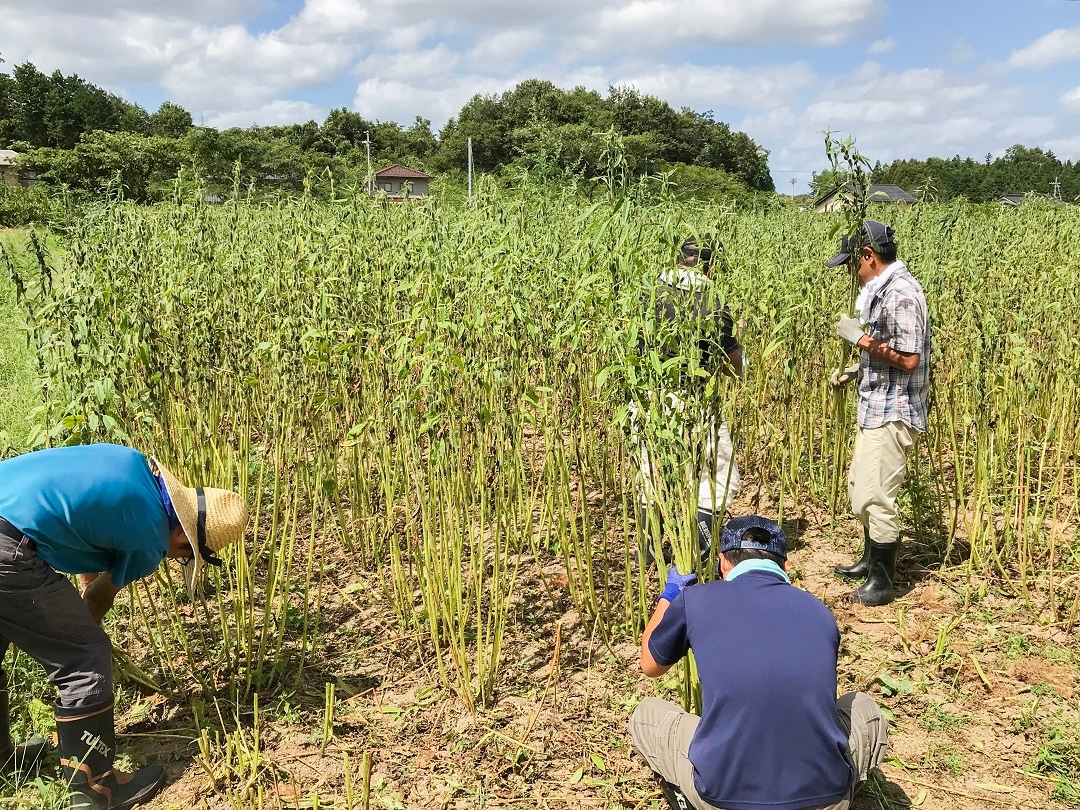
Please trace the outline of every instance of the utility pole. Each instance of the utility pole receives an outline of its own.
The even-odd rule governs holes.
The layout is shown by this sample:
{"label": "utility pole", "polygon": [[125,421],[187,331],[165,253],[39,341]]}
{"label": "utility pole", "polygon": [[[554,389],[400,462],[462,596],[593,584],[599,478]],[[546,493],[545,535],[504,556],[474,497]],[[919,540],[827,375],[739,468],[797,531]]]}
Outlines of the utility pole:
{"label": "utility pole", "polygon": [[366,159],[365,191],[368,196],[372,196],[371,179],[371,153],[370,149],[371,143],[369,133],[369,131],[365,131]]}
{"label": "utility pole", "polygon": [[1054,181],[1049,185],[1051,185],[1052,193],[1053,198],[1060,199],[1060,185],[1059,178],[1055,177]]}
{"label": "utility pole", "polygon": [[471,206],[472,192],[473,157],[472,146],[472,140],[470,136],[467,140],[468,188],[468,201]]}
{"label": "utility pole", "polygon": [[796,183],[797,181],[795,177],[793,176],[790,181],[792,188],[791,198],[793,202],[794,200]]}

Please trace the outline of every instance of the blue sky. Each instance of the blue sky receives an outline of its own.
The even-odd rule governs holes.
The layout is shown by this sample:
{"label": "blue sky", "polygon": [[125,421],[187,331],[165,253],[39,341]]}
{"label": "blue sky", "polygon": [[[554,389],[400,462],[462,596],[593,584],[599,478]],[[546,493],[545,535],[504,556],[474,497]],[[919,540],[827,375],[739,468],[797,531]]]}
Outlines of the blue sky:
{"label": "blue sky", "polygon": [[115,0],[95,3],[84,0],[0,1],[5,21],[0,37],[4,69],[29,60],[45,72],[75,73],[153,111],[164,99],[183,105],[198,122],[218,128],[324,119],[331,108],[348,107],[372,119],[410,123],[417,115],[430,119],[436,132],[475,93],[500,93],[528,78],[546,78],[561,87],[585,86],[604,93],[610,85],[632,85],[673,105],[708,111],[765,146],[778,190],[804,192],[812,172],[826,168],[822,130],[853,136],[871,160],[998,155],[1015,143],[1049,149],[1063,159],[1080,160],[1080,0],[537,0]]}

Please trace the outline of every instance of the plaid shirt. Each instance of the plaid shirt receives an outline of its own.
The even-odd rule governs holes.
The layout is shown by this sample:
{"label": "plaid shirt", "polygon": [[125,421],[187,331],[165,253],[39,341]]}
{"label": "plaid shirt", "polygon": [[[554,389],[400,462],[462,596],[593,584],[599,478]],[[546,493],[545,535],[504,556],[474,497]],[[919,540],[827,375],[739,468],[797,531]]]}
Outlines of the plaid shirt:
{"label": "plaid shirt", "polygon": [[894,421],[900,421],[921,432],[927,429],[930,345],[929,315],[922,287],[902,263],[871,299],[867,332],[875,340],[885,341],[895,351],[920,354],[917,368],[909,373],[894,367],[885,361],[873,358],[867,351],[860,352],[860,364],[858,410],[858,424],[865,429],[877,428]]}

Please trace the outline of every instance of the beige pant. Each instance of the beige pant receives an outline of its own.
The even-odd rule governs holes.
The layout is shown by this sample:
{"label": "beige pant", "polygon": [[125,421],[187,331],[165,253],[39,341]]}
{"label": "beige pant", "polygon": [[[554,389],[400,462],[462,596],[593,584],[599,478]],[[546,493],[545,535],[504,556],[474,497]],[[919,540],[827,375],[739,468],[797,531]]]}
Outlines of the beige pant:
{"label": "beige pant", "polygon": [[852,512],[869,531],[870,539],[881,544],[897,543],[899,537],[899,518],[895,501],[906,476],[906,459],[918,436],[918,431],[902,422],[894,421],[879,428],[858,430],[847,485]]}
{"label": "beige pant", "polygon": [[[733,499],[740,486],[740,477],[728,426],[717,416],[701,424],[683,425],[683,441],[701,455],[696,465],[691,457],[684,465],[684,474],[687,481],[696,485],[698,508],[720,515]],[[649,416],[640,412],[635,403],[630,402],[631,426],[640,475],[640,499],[644,506],[660,500],[659,492],[662,487],[658,472],[651,459],[645,421]],[[684,413],[684,403],[675,393],[664,394],[663,414],[672,423],[678,421],[674,415]]]}
{"label": "beige pant", "polygon": [[[652,770],[679,788],[697,810],[714,810],[714,806],[707,803],[699,796],[694,785],[694,768],[688,757],[689,747],[700,718],[669,701],[651,697],[641,701],[629,720],[629,731],[635,748],[646,760]],[[832,805],[821,806],[821,810],[847,810],[855,790],[867,778],[869,771],[883,761],[888,745],[888,725],[874,700],[867,693],[849,692],[837,699],[837,710],[842,726],[848,733],[849,757],[857,778],[847,796]],[[775,767],[766,762],[763,767]]]}

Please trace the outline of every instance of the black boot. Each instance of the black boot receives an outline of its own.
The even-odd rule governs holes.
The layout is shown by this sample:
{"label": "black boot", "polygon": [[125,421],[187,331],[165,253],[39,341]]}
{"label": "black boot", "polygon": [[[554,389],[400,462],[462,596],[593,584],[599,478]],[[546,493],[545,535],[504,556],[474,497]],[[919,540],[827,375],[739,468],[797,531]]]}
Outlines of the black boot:
{"label": "black boot", "polygon": [[661,777],[659,783],[663,794],[671,810],[694,810],[687,797],[682,792],[677,785],[667,781]]}
{"label": "black boot", "polygon": [[[641,552],[645,568],[651,567],[655,561],[656,548],[660,545],[662,534],[662,518],[656,506],[640,505],[638,512],[638,533]],[[668,554],[664,552],[665,561],[669,564]]]}
{"label": "black boot", "polygon": [[145,766],[134,773],[130,782],[119,784],[113,770],[115,744],[113,704],[102,707],[67,709],[56,705],[57,735],[63,776],[69,787],[69,810],[129,810],[136,805],[148,802],[161,791],[165,782],[164,769],[156,765]]}
{"label": "black boot", "polygon": [[847,578],[856,579],[865,578],[869,572],[870,554],[870,544],[871,542],[868,528],[864,527],[864,545],[861,558],[851,565],[847,566],[838,566],[833,569],[836,574]]}
{"label": "black boot", "polygon": [[846,600],[872,606],[880,606],[892,602],[894,598],[893,580],[899,543],[883,544],[871,541],[869,551],[869,569],[866,580],[859,588],[847,595]]}
{"label": "black boot", "polygon": [[23,776],[32,774],[39,766],[46,748],[46,740],[35,736],[16,746],[10,735],[10,723],[8,685],[6,673],[0,668],[0,776]]}

